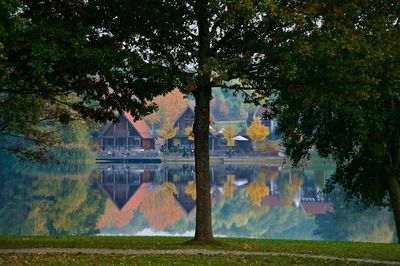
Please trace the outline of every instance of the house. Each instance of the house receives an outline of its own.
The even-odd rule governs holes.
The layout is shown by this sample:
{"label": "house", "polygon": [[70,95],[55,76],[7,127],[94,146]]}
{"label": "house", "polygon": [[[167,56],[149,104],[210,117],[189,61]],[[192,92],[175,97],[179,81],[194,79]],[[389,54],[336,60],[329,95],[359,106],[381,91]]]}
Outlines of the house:
{"label": "house", "polygon": [[139,150],[155,150],[155,138],[146,122],[142,120],[135,120],[129,112],[125,112],[120,115],[118,123],[113,123],[109,122],[104,128],[100,134],[98,138],[98,143],[102,150],[109,150],[122,149],[126,151]]}
{"label": "house", "polygon": [[[194,141],[190,140],[185,133],[185,129],[193,126],[194,122],[195,114],[194,108],[192,104],[189,104],[178,116],[173,125],[174,128],[179,128],[174,138],[168,140],[168,148],[174,147],[178,150],[189,149],[194,149]],[[218,133],[214,128],[210,126],[209,129],[209,148],[212,152],[214,149]]]}

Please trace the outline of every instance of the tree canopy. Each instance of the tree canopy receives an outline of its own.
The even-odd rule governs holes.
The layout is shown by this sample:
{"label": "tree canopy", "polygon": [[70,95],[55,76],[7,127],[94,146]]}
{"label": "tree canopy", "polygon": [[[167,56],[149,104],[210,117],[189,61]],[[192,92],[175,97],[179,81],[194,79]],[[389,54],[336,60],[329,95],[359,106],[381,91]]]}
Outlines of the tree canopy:
{"label": "tree canopy", "polygon": [[[398,1],[357,1],[348,2],[334,1],[309,1],[297,5],[292,18],[298,22],[285,30],[276,38],[276,45],[274,54],[267,50],[263,53],[266,59],[260,61],[257,73],[260,79],[269,84],[270,89],[261,94],[261,99],[271,95],[267,104],[271,109],[270,115],[278,118],[279,130],[288,155],[297,163],[307,156],[308,151],[314,146],[323,158],[331,155],[337,165],[337,170],[331,181],[331,189],[334,183],[341,184],[349,196],[357,198],[367,205],[390,205],[393,210],[399,236],[400,232],[400,120],[399,112],[400,104],[399,68],[400,46],[400,5]],[[276,62],[275,67],[270,62]]]}

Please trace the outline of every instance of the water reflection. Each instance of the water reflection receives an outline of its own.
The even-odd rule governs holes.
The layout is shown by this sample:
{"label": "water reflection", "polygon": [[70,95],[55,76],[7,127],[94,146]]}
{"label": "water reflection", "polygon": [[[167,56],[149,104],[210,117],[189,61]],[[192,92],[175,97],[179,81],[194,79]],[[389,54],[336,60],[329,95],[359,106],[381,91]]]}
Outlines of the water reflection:
{"label": "water reflection", "polygon": [[[360,209],[340,206],[345,201],[336,194],[327,195],[322,191],[326,181],[333,172],[333,168],[323,166],[301,171],[275,166],[236,165],[217,165],[210,168],[213,215],[213,230],[216,235],[225,236],[256,237],[294,239],[320,239],[353,240],[380,242],[393,241],[393,227],[390,223],[390,215],[387,211],[375,209],[370,210],[371,219],[384,223],[378,231],[368,232],[340,229],[343,224],[352,223],[342,211],[351,212],[355,218],[366,213]],[[96,170],[97,182],[107,196],[106,210],[99,220],[97,225],[102,234],[147,235],[192,235],[195,225],[195,173],[193,165],[145,165],[98,165]],[[366,218],[358,226],[370,223]],[[344,233],[338,234],[333,230],[344,231]],[[334,230],[331,229],[333,223],[337,225]],[[379,236],[382,229],[385,235]]]}
{"label": "water reflection", "polygon": [[[43,235],[86,234],[137,235],[193,235],[195,226],[196,197],[194,165],[176,165],[148,164],[144,165],[98,164],[91,168],[79,167],[55,166],[46,168],[33,165],[18,165],[0,168],[0,235]],[[322,165],[299,171],[289,167],[246,165],[215,165],[210,168],[213,224],[214,234],[220,236],[255,237],[285,239],[316,239],[385,242],[393,241],[394,226],[390,212],[378,208],[365,210],[358,203],[345,204],[344,197],[340,191],[327,195],[322,191],[326,181],[335,169]]]}

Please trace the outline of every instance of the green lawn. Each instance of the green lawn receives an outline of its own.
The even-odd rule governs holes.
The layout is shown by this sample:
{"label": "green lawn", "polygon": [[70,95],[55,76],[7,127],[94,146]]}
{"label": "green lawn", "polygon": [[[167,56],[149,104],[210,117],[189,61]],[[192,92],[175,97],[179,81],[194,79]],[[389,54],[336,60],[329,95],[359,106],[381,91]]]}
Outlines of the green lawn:
{"label": "green lawn", "polygon": [[320,260],[316,259],[311,259],[288,257],[249,256],[229,256],[215,255],[211,256],[205,255],[123,255],[109,254],[105,255],[99,254],[53,254],[49,255],[15,254],[2,254],[0,257],[0,265],[89,265],[175,265],[339,265],[356,265],[356,263]]}
{"label": "green lawn", "polygon": [[[382,244],[364,243],[344,242],[310,241],[278,240],[226,238],[218,238],[216,242],[210,245],[203,245],[187,243],[191,238],[179,237],[117,237],[101,236],[97,237],[93,236],[68,236],[64,237],[0,237],[0,248],[25,248],[38,247],[93,248],[130,249],[194,249],[227,250],[254,251],[275,252],[322,255],[358,258],[367,258],[381,260],[387,260],[400,261],[400,244]],[[287,264],[297,263],[302,264],[306,261],[317,264],[319,260],[298,258],[278,257],[252,256],[237,256],[238,258],[219,255],[218,256],[194,255],[187,256],[180,255],[180,257],[184,257],[194,263],[200,262],[202,259],[211,261],[217,264],[221,263],[225,260],[234,258],[230,264],[238,263],[242,260],[249,259],[255,264],[275,263],[282,264],[289,263]],[[82,254],[78,255],[16,255],[9,254],[5,255],[1,255],[0,265],[12,263],[12,255],[19,258],[16,262],[25,259],[33,263],[41,258],[45,258],[49,260],[49,264],[56,263],[57,260],[63,261],[62,257],[76,258],[80,263],[90,259],[93,255]],[[150,256],[136,255],[131,255],[127,256],[121,255],[96,255],[99,263],[107,264],[108,260],[118,261],[123,260],[127,257],[135,257],[139,264],[141,259],[150,262],[153,257],[156,263],[158,261],[168,260],[179,255],[154,255]],[[324,263],[334,263],[334,261],[325,261]]]}

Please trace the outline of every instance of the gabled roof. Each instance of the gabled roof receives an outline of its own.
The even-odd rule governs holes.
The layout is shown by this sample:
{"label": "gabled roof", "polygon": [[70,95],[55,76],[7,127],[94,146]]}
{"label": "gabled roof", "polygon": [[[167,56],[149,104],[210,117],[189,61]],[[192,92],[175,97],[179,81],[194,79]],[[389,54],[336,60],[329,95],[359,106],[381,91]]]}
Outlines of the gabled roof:
{"label": "gabled roof", "polygon": [[194,108],[194,106],[193,105],[189,103],[183,110],[176,118],[174,122],[175,125],[175,122],[179,120],[182,116],[188,109],[194,113],[195,113]]}
{"label": "gabled roof", "polygon": [[[149,132],[151,131],[150,128],[144,120],[139,120],[135,121],[135,120],[130,113],[126,112],[124,112],[124,113],[120,115],[120,117],[123,116],[127,119],[130,124],[134,127],[140,136],[144,139],[152,139],[155,137]],[[107,131],[109,127],[113,125],[113,123],[112,122],[108,122],[99,135],[100,138],[106,131]]]}
{"label": "gabled roof", "polygon": [[130,113],[126,112],[123,113],[123,114],[130,123],[138,132],[141,137],[145,139],[152,139],[154,135],[150,134],[150,128],[147,123],[143,120],[135,120]]}

